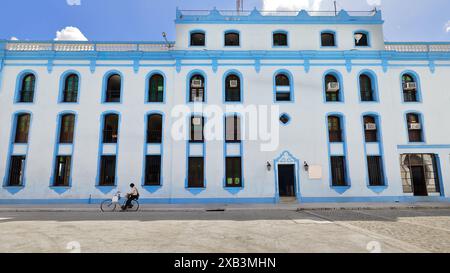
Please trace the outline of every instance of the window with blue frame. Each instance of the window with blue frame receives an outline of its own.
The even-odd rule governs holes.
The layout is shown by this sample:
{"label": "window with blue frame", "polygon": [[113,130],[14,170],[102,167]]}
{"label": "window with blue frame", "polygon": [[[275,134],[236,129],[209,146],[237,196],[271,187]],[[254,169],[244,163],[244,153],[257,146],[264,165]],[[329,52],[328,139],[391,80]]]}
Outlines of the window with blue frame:
{"label": "window with blue frame", "polygon": [[196,74],[191,77],[190,82],[189,102],[205,102],[205,80],[203,76],[199,74]]}
{"label": "window with blue frame", "polygon": [[369,183],[370,186],[384,186],[385,184],[383,165],[382,158],[381,156],[367,156],[368,173]]}
{"label": "window with blue frame", "polygon": [[331,162],[331,170],[332,182],[332,186],[347,186],[348,184],[347,180],[346,167],[346,160],[345,156],[331,156],[330,160]]}
{"label": "window with blue frame", "polygon": [[343,132],[341,122],[341,118],[338,116],[329,116],[328,119],[328,128],[329,138],[329,142],[334,143],[339,142],[337,143],[343,142]]}
{"label": "window with blue frame", "polygon": [[356,32],[354,35],[355,42],[355,46],[358,47],[365,47],[369,46],[368,34],[364,32]]}
{"label": "window with blue frame", "polygon": [[66,114],[62,116],[61,117],[60,125],[59,138],[59,143],[68,144],[74,143],[73,142],[74,131],[75,119],[75,115],[73,114]]}
{"label": "window with blue frame", "polygon": [[364,125],[365,141],[369,143],[378,142],[378,131],[376,119],[375,117],[367,115],[363,117]]}
{"label": "window with blue frame", "polygon": [[110,75],[107,81],[107,87],[105,97],[105,102],[110,102],[108,103],[115,102],[120,102],[121,96],[121,76],[117,74],[112,74],[114,75]]}
{"label": "window with blue frame", "polygon": [[7,186],[12,187],[16,187],[23,186],[24,175],[25,169],[25,165],[26,157],[23,155],[11,155],[10,160],[9,173]]}
{"label": "window with blue frame", "polygon": [[64,83],[63,98],[63,102],[69,103],[73,103],[77,102],[78,95],[79,89],[78,91],[79,85],[79,80],[78,75],[74,74],[69,74],[65,79]]}
{"label": "window with blue frame", "polygon": [[31,114],[18,114],[16,117],[16,121],[15,136],[14,143],[18,143],[23,144],[28,143],[29,131]]}
{"label": "window with blue frame", "polygon": [[115,185],[116,175],[116,156],[114,155],[103,155],[102,157],[101,155],[100,170],[100,176],[99,185],[102,186],[113,186]]}
{"label": "window with blue frame", "polygon": [[203,188],[204,186],[204,157],[189,157],[188,160],[188,188]]}
{"label": "window with blue frame", "polygon": [[372,80],[372,79],[369,75],[365,74],[361,74],[359,77],[361,101],[366,102],[370,102],[375,101],[375,95],[374,86]]}
{"label": "window with blue frame", "polygon": [[237,32],[228,32],[226,33],[224,38],[225,42],[225,46],[240,46],[240,34]]}
{"label": "window with blue frame", "polygon": [[118,126],[119,116],[116,114],[109,114],[104,116],[103,131],[103,143],[117,143],[118,139]]}
{"label": "window with blue frame", "polygon": [[151,143],[155,144],[163,142],[162,141],[162,115],[158,114],[152,114],[148,116],[147,123],[147,143]]}
{"label": "window with blue frame", "polygon": [[321,46],[324,47],[335,47],[336,45],[335,34],[331,32],[325,32],[321,33]]}
{"label": "window with blue frame", "polygon": [[276,32],[274,33],[273,34],[273,46],[275,47],[288,46],[288,34],[284,32]]}
{"label": "window with blue frame", "polygon": [[231,116],[227,116],[225,119],[225,130],[226,142],[230,143],[231,142],[237,143],[241,142],[241,123],[240,119],[237,115],[233,115]]}
{"label": "window with blue frame", "polygon": [[145,178],[144,185],[147,186],[160,186],[161,184],[161,156],[159,155],[148,155],[146,156],[145,169]]}
{"label": "window with blue frame", "polygon": [[190,120],[190,142],[204,143],[204,118],[200,116],[192,116]]}
{"label": "window with blue frame", "polygon": [[409,142],[423,142],[423,126],[421,123],[421,118],[419,114],[411,113],[407,114],[407,118],[408,134]]}
{"label": "window with blue frame", "polygon": [[226,157],[226,187],[242,187],[242,176],[241,161],[242,161],[241,157]]}
{"label": "window with blue frame", "polygon": [[36,79],[35,75],[31,74],[28,74],[23,77],[20,85],[19,96],[18,101],[22,103],[32,103],[34,99],[34,96]]}
{"label": "window with blue frame", "polygon": [[225,101],[228,102],[237,102],[241,101],[241,82],[240,77],[234,74],[231,74],[226,77],[225,82]]}
{"label": "window with blue frame", "polygon": [[291,89],[291,81],[289,77],[289,76],[284,73],[280,73],[275,76],[275,85],[276,91],[275,89],[276,96],[276,100],[277,102],[290,101],[292,100]]}
{"label": "window with blue frame", "polygon": [[163,102],[164,96],[164,77],[160,74],[155,74],[150,77],[149,82],[149,88],[148,93],[149,91],[148,98],[148,102]]}
{"label": "window with blue frame", "polygon": [[325,81],[326,99],[327,102],[337,102],[342,101],[341,96],[341,85],[337,77],[331,74],[327,74],[325,77]]}
{"label": "window with blue frame", "polygon": [[419,101],[418,92],[418,84],[414,76],[406,73],[402,75],[402,84],[403,96],[404,102],[417,102]]}
{"label": "window with blue frame", "polygon": [[204,32],[191,32],[190,37],[190,46],[205,46],[206,40],[206,36]]}
{"label": "window with blue frame", "polygon": [[58,187],[66,187],[70,185],[71,167],[71,163],[72,157],[70,156],[57,156],[56,159],[54,173],[54,177],[53,186]]}

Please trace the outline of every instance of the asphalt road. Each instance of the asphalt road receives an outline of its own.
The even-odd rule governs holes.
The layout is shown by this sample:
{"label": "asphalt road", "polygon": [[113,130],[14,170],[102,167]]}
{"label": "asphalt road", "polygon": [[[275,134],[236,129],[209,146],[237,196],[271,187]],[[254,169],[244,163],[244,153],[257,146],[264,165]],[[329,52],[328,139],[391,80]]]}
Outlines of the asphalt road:
{"label": "asphalt road", "polygon": [[241,253],[254,252],[376,252],[450,252],[450,209],[379,209],[375,210],[308,210],[299,212],[274,210],[275,211],[253,210],[214,212],[199,211],[131,212],[102,213],[96,212],[0,212],[0,252],[186,252],[237,252]]}

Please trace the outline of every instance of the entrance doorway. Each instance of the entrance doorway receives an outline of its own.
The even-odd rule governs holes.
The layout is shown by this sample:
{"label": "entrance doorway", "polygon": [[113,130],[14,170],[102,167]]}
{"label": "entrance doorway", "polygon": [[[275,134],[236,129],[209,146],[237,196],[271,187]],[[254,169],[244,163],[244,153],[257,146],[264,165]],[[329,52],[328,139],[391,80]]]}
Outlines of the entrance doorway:
{"label": "entrance doorway", "polygon": [[423,166],[412,166],[411,168],[412,180],[414,195],[415,196],[428,196],[427,188],[426,183],[425,176],[425,172]]}
{"label": "entrance doorway", "polygon": [[404,193],[411,193],[415,196],[429,196],[430,193],[435,194],[440,193],[440,188],[439,169],[437,157],[435,154],[403,154],[401,157],[401,174]]}
{"label": "entrance doorway", "polygon": [[295,182],[295,165],[291,164],[293,165],[278,165],[278,173],[279,193],[280,197],[295,197],[296,195]]}

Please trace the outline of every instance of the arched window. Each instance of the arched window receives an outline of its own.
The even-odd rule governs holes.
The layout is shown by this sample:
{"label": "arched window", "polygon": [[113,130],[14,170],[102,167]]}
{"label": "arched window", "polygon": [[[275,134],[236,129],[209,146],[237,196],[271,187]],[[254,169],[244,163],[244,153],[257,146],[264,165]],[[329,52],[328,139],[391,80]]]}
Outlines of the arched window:
{"label": "arched window", "polygon": [[190,46],[205,46],[206,40],[206,36],[204,32],[196,31],[195,32],[191,32],[190,37]]}
{"label": "arched window", "polygon": [[273,45],[274,47],[283,46],[288,46],[288,34],[285,32],[277,32],[273,33]]}
{"label": "arched window", "polygon": [[360,92],[361,100],[362,101],[364,102],[375,101],[375,90],[372,79],[368,74],[361,74],[359,77]]}
{"label": "arched window", "polygon": [[104,116],[103,131],[103,143],[117,143],[118,139],[118,126],[119,116],[116,114],[108,114]]}
{"label": "arched window", "polygon": [[224,38],[225,42],[225,46],[240,46],[240,36],[239,32],[231,31],[226,33]]}
{"label": "arched window", "polygon": [[237,102],[241,101],[241,81],[239,76],[235,74],[231,74],[226,77],[225,82],[225,101],[228,102]]}
{"label": "arched window", "polygon": [[290,101],[292,100],[291,91],[291,81],[289,76],[285,73],[280,73],[275,76],[275,86],[276,90],[275,91],[276,97],[276,101]]}
{"label": "arched window", "polygon": [[335,34],[331,32],[324,32],[322,33],[321,34],[321,43],[322,47],[336,47]]}
{"label": "arched window", "polygon": [[148,98],[148,102],[163,102],[164,96],[164,77],[160,74],[155,74],[150,77],[149,82],[149,88],[148,93],[149,91]]}
{"label": "arched window", "polygon": [[190,120],[190,142],[200,142],[200,143],[204,142],[204,118],[200,116],[192,116]]}
{"label": "arched window", "polygon": [[225,134],[226,142],[241,142],[241,125],[240,116],[239,118],[236,114],[231,116],[227,116],[225,119]]}
{"label": "arched window", "polygon": [[60,124],[59,139],[59,143],[67,143],[65,144],[73,143],[74,128],[75,122],[75,115],[73,114],[66,114],[61,116]]}
{"label": "arched window", "polygon": [[411,114],[407,114],[407,120],[408,134],[409,142],[423,142],[423,126],[421,122],[421,117],[419,114],[413,113],[409,113]]}
{"label": "arched window", "polygon": [[343,142],[343,131],[341,125],[341,118],[338,116],[330,116],[329,115],[328,120],[329,141],[330,142]]}
{"label": "arched window", "polygon": [[120,102],[121,94],[121,76],[118,74],[113,74],[108,77],[107,82],[106,93],[105,102]]}
{"label": "arched window", "polygon": [[28,143],[30,120],[31,115],[29,114],[18,114],[16,117],[15,139],[14,143]]}
{"label": "arched window", "polygon": [[376,117],[368,115],[367,115],[363,117],[364,124],[365,140],[367,142],[378,142],[378,130],[377,126]]}
{"label": "arched window", "polygon": [[415,77],[412,74],[406,73],[402,75],[402,85],[404,102],[417,102],[419,101],[418,92],[418,84]]}
{"label": "arched window", "polygon": [[205,80],[203,76],[199,74],[196,74],[191,77],[190,82],[190,86],[189,101],[192,102],[205,102]]}
{"label": "arched window", "polygon": [[22,79],[20,88],[19,101],[20,102],[24,103],[28,103],[33,102],[34,99],[35,83],[36,80],[35,75],[31,74],[26,74]]}
{"label": "arched window", "polygon": [[341,85],[338,79],[335,75],[329,74],[328,73],[325,77],[326,100],[328,102],[335,102],[342,101],[341,96]]}
{"label": "arched window", "polygon": [[355,42],[355,46],[358,47],[365,47],[369,46],[368,34],[364,32],[356,32],[354,35]]}
{"label": "arched window", "polygon": [[69,74],[65,79],[64,83],[63,98],[63,102],[67,102],[69,103],[73,102],[77,102],[78,93],[79,85],[79,79],[78,75],[74,74]]}
{"label": "arched window", "polygon": [[147,123],[147,143],[161,143],[162,141],[162,115],[158,114],[151,114],[148,116]]}

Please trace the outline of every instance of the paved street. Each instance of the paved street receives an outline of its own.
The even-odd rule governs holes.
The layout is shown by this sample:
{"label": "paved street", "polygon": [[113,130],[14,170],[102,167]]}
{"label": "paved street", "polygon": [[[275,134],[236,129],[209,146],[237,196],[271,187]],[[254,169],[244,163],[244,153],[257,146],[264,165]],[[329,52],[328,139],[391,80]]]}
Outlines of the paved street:
{"label": "paved street", "polygon": [[37,212],[0,212],[0,252],[174,252],[380,252],[450,252],[450,209],[425,209],[334,210],[307,210],[301,211],[275,210],[185,211],[154,211],[103,213],[95,211]]}

